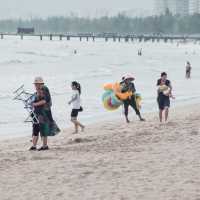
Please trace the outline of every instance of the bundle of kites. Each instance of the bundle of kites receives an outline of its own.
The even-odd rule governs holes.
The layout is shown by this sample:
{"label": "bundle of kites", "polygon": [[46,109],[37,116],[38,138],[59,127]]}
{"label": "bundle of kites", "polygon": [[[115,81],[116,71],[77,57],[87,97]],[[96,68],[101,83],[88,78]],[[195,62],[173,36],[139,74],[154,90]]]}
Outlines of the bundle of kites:
{"label": "bundle of kites", "polygon": [[[111,83],[107,84],[104,85],[104,89],[105,91],[102,97],[103,104],[105,109],[109,111],[114,111],[118,109],[122,104],[123,106],[123,101],[129,99],[127,98],[131,98],[132,95],[134,95],[136,102],[136,104],[139,110],[141,107],[141,101],[142,99],[140,94],[138,93],[133,94],[133,93],[129,91],[125,92],[122,92],[122,87],[120,83],[118,82],[115,83]],[[133,79],[134,81],[134,78]]]}

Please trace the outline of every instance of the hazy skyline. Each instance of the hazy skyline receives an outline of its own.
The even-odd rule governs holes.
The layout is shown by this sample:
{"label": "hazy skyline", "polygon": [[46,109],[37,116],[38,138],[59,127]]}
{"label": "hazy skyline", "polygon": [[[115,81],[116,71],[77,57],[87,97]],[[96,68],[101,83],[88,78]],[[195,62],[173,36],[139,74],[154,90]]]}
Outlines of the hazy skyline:
{"label": "hazy skyline", "polygon": [[11,18],[18,18],[43,17],[59,15],[65,16],[71,13],[75,13],[81,16],[91,16],[91,17],[95,16],[99,17],[99,16],[108,14],[110,15],[115,14],[121,11],[128,11],[132,15],[145,15],[149,13],[152,13],[153,5],[154,0],[117,0],[119,1],[113,0],[9,0],[3,1],[5,0],[0,0],[1,5],[0,8],[0,19]]}

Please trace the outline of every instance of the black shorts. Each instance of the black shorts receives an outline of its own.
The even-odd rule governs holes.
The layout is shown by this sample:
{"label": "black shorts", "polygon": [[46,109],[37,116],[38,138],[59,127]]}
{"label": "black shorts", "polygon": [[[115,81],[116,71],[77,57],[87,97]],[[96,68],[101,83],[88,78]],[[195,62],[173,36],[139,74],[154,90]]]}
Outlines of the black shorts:
{"label": "black shorts", "polygon": [[79,114],[80,109],[72,109],[71,116],[73,118],[77,118],[78,116],[78,112]]}
{"label": "black shorts", "polygon": [[170,105],[170,101],[169,97],[165,96],[160,96],[159,98],[158,96],[157,102],[158,100],[158,105],[160,110],[164,110],[167,106],[169,109]]}
{"label": "black shorts", "polygon": [[48,136],[50,131],[49,127],[47,123],[43,123],[45,124],[33,124],[33,129],[32,136],[39,136],[39,133],[41,137],[47,137]]}
{"label": "black shorts", "polygon": [[39,124],[35,124],[34,122],[33,127],[32,131],[33,129],[32,134],[34,136],[39,136],[40,130],[40,125]]}

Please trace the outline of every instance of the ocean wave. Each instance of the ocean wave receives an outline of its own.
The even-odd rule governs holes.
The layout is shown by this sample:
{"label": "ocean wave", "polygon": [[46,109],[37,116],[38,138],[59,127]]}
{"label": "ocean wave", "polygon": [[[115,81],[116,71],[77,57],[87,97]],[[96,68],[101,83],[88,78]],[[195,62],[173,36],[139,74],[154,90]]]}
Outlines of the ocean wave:
{"label": "ocean wave", "polygon": [[1,93],[0,97],[0,101],[1,100],[13,99],[13,96],[9,95],[5,95],[7,94],[3,95]]}
{"label": "ocean wave", "polygon": [[0,62],[0,65],[11,65],[24,64],[31,64],[34,62],[30,61],[24,61],[17,59],[10,59],[12,60],[8,60]]}
{"label": "ocean wave", "polygon": [[0,125],[6,125],[10,123],[6,121],[0,121]]}
{"label": "ocean wave", "polygon": [[64,57],[62,56],[61,56],[54,54],[49,54],[36,52],[30,51],[19,51],[15,53],[19,54],[30,55],[44,57],[60,58]]}
{"label": "ocean wave", "polygon": [[85,74],[81,74],[80,73],[79,78],[93,78],[105,76],[103,77],[112,75],[112,70],[107,68],[99,68],[101,69],[93,70],[89,71],[87,74],[83,73]]}

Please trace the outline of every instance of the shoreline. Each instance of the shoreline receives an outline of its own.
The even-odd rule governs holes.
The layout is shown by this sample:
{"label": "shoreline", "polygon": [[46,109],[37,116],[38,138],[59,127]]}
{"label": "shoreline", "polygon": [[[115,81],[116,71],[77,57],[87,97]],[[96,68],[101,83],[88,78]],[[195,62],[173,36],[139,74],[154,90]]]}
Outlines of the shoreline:
{"label": "shoreline", "polygon": [[[129,124],[124,123],[120,120],[111,122],[94,124],[86,129],[85,133],[76,135],[70,135],[71,128],[56,137],[50,139],[50,150],[43,152],[28,152],[30,145],[28,137],[4,141],[0,141],[0,191],[2,200],[12,199],[29,200],[40,199],[40,200],[51,199],[96,200],[103,199],[107,200],[114,199],[138,199],[142,200],[169,199],[195,199],[200,196],[199,182],[197,178],[200,174],[200,164],[199,157],[200,151],[199,140],[200,126],[199,122],[200,116],[199,110],[200,104],[186,107],[171,109],[170,119],[168,123],[162,124],[156,121],[157,117],[157,113],[145,115],[147,122],[140,122],[136,120]],[[19,190],[19,185],[24,190]]]}
{"label": "shoreline", "polygon": [[[96,125],[96,124],[101,125],[106,123],[110,123],[114,121],[118,121],[116,122],[123,121],[124,121],[125,124],[125,119],[123,114],[119,115],[119,113],[117,113],[113,112],[113,116],[109,115],[106,118],[102,120],[96,119],[97,120],[92,120],[92,122],[87,122],[85,123],[86,127],[92,127]],[[0,142],[5,141],[7,141],[15,139],[20,139],[20,137],[23,141],[23,138],[29,138],[28,134],[26,134],[26,131],[22,131],[25,133],[21,135],[0,135]],[[178,110],[186,108],[192,106],[199,105],[198,103],[190,102],[188,104],[188,102],[184,104],[172,105],[170,108],[170,113],[174,111],[172,110]],[[156,111],[150,111],[150,110],[143,112],[143,110],[141,111],[142,115],[147,116],[151,115],[155,116],[154,115],[158,116],[158,110]],[[129,115],[132,122],[133,122],[138,120],[136,114],[135,116],[135,112],[130,107],[129,112],[130,110]],[[63,129],[61,125],[61,135],[63,132],[67,132],[67,131],[72,129],[73,125],[69,123],[65,128],[64,127]],[[29,134],[31,137],[32,130],[32,126],[30,123],[30,134]],[[169,118],[170,120],[170,116],[169,114]],[[159,120],[158,118],[157,121]],[[23,124],[22,122],[21,124]]]}

